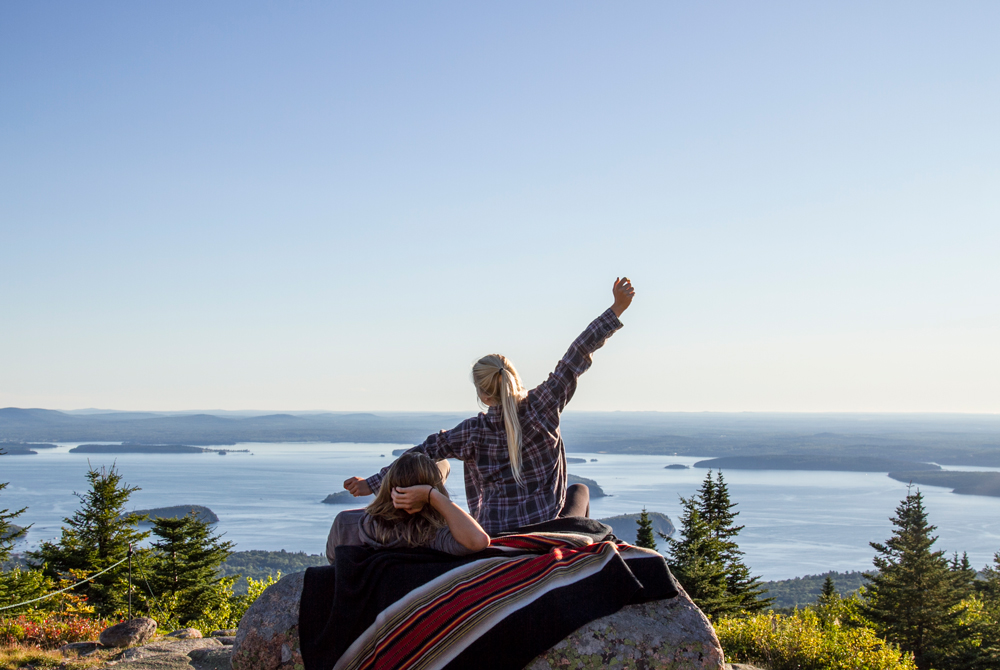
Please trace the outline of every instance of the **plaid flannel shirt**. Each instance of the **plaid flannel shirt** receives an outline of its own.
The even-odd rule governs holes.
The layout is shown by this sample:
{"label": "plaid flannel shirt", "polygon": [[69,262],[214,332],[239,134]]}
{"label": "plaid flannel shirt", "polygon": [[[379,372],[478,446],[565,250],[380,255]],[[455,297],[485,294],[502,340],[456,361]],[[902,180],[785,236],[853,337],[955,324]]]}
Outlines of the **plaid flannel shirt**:
{"label": "plaid flannel shirt", "polygon": [[[592,365],[592,355],[622,324],[612,310],[608,309],[588,326],[574,342],[545,382],[528,392],[517,408],[522,431],[521,460],[522,485],[516,484],[509,459],[506,431],[500,406],[495,406],[449,430],[430,436],[420,445],[410,450],[423,452],[435,460],[454,458],[464,461],[466,495],[470,512],[488,534],[493,535],[526,525],[556,518],[565,504],[567,484],[567,470],[564,446],[560,432],[560,415],[576,390],[578,377]],[[372,491],[377,493],[388,468],[383,469],[366,480]]]}

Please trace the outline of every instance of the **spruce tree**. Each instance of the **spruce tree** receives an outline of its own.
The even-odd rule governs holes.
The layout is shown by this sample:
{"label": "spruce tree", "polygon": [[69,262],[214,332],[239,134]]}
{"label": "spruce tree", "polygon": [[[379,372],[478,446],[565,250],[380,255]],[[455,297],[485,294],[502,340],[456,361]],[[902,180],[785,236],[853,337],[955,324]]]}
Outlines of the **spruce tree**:
{"label": "spruce tree", "polygon": [[975,583],[977,579],[977,571],[973,568],[966,552],[964,551],[960,560],[956,551],[955,552],[951,561],[950,567],[953,579],[954,587],[962,599],[970,597],[975,592]]}
{"label": "spruce tree", "polygon": [[[45,580],[38,574],[32,571],[15,568],[9,571],[0,571],[0,606],[12,605],[30,599],[39,595],[46,585]],[[8,508],[0,509],[0,564],[8,560],[16,542],[25,535],[30,527],[20,527],[13,524],[13,520],[17,518],[26,511],[26,507],[13,511]],[[0,483],[0,492],[7,487],[9,483]],[[4,451],[0,450],[0,455],[5,455]],[[14,613],[8,609],[7,614]]]}
{"label": "spruce tree", "polygon": [[[25,512],[27,507],[15,511],[11,511],[7,508],[0,510],[0,563],[8,560],[15,543],[27,533],[28,528],[19,527],[11,522]],[[0,491],[6,488],[9,483],[0,483]]]}
{"label": "spruce tree", "polygon": [[736,518],[740,513],[735,510],[737,503],[732,502],[721,469],[717,474],[717,479],[713,482],[710,469],[699,492],[701,514],[712,530],[713,536],[719,541],[724,569],[727,579],[727,591],[735,602],[738,609],[750,612],[758,612],[771,605],[774,599],[766,597],[767,590],[761,583],[760,577],[752,575],[749,568],[743,561],[744,552],[739,549],[736,538],[745,526],[736,524]]}
{"label": "spruce tree", "polygon": [[[129,498],[140,487],[130,487],[122,481],[122,476],[113,464],[110,468],[90,469],[86,475],[91,488],[86,494],[76,494],[82,505],[71,517],[65,518],[60,540],[56,543],[43,542],[37,551],[28,553],[31,561],[41,565],[46,576],[53,578],[67,577],[74,578],[82,574],[94,575],[127,557],[129,546],[145,539],[150,533],[137,531],[136,524],[147,517],[126,512],[125,508]],[[108,616],[124,611],[127,603],[127,586],[121,586],[126,578],[128,567],[123,564],[76,588],[77,595],[83,595],[99,615]]]}
{"label": "spruce tree", "polygon": [[653,550],[657,548],[654,536],[652,521],[650,519],[647,511],[644,507],[637,521],[638,528],[637,533],[636,546]]}
{"label": "spruce tree", "polygon": [[907,495],[896,509],[896,516],[891,518],[894,529],[892,537],[884,543],[869,543],[877,553],[873,561],[877,572],[865,573],[870,582],[864,597],[864,612],[885,639],[913,653],[919,670],[947,666],[948,651],[960,634],[958,603],[962,597],[955,587],[956,581],[944,552],[931,549],[938,538],[932,534],[936,527],[928,523],[921,492],[908,489]]}
{"label": "spruce tree", "polygon": [[162,605],[169,603],[173,614],[181,625],[188,624],[202,617],[205,612],[219,605],[224,596],[220,586],[224,580],[219,575],[219,569],[231,553],[233,543],[221,541],[221,536],[212,536],[208,523],[197,518],[193,513],[181,518],[159,518],[154,522],[153,534],[159,539],[154,543],[149,572],[149,585],[160,600]]}
{"label": "spruce tree", "polygon": [[681,498],[682,512],[680,518],[679,539],[668,537],[668,563],[672,572],[692,599],[707,616],[714,617],[738,611],[738,603],[728,592],[728,586],[720,542],[714,536],[711,526],[701,517],[697,496],[690,498]]}
{"label": "spruce tree", "polygon": [[994,555],[993,565],[984,567],[984,579],[978,580],[975,585],[978,597],[982,599],[984,608],[985,620],[981,628],[980,643],[973,666],[977,670],[994,670],[1000,667],[1000,551]]}
{"label": "spruce tree", "polygon": [[836,590],[834,582],[830,574],[826,575],[822,588],[821,593],[818,599],[818,604],[821,606],[829,605],[835,602],[839,599],[839,595]]}

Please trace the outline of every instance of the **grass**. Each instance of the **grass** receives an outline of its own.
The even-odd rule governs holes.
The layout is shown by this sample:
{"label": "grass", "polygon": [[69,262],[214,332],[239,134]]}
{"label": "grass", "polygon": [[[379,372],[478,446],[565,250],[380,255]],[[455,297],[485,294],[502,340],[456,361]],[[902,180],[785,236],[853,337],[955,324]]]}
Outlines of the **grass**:
{"label": "grass", "polygon": [[36,647],[10,646],[0,648],[0,670],[30,670],[46,668],[57,668],[61,670],[91,670],[105,664],[121,650],[98,651],[85,657],[77,657],[73,655],[64,656],[59,650],[43,650]]}

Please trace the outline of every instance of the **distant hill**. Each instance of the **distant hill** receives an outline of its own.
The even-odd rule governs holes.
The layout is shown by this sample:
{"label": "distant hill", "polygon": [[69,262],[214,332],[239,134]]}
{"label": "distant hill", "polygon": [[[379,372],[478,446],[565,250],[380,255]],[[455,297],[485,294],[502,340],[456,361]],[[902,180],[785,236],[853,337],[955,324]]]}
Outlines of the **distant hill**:
{"label": "distant hill", "polygon": [[194,512],[197,518],[208,523],[217,523],[219,520],[218,516],[210,509],[206,507],[198,505],[179,505],[175,506],[139,510],[135,510],[134,514],[144,514],[149,516],[149,521],[145,522],[151,524],[154,519],[161,518],[179,518]]}
{"label": "distant hill", "polygon": [[786,608],[801,607],[815,603],[822,592],[822,587],[827,574],[833,579],[835,588],[839,595],[845,597],[856,591],[867,582],[860,571],[845,572],[841,573],[831,571],[820,575],[809,575],[786,580],[771,581],[762,583],[768,591],[767,595],[774,598],[773,607],[778,608]]}
{"label": "distant hill", "polygon": [[[570,412],[562,416],[561,431],[568,452],[709,456],[818,455],[851,459],[861,457],[913,462],[1000,467],[1000,415],[894,414],[814,414],[602,412]],[[292,442],[303,441],[420,444],[429,434],[451,428],[467,417],[466,413],[315,413],[305,414],[233,412],[173,413],[96,411],[69,413],[43,409],[0,408],[0,442],[137,442],[149,444],[230,445],[239,442]]]}
{"label": "distant hill", "polygon": [[695,467],[719,469],[768,470],[801,470],[824,471],[876,472],[890,472],[894,470],[907,470],[911,471],[926,470],[941,470],[940,465],[875,457],[824,455],[808,455],[795,454],[787,455],[731,456],[699,461],[695,463]]}
{"label": "distant hill", "polygon": [[[603,523],[611,526],[616,537],[629,544],[635,544],[638,528],[637,522],[640,517],[640,513],[635,513],[599,519]],[[654,531],[661,533],[669,537],[675,532],[675,527],[668,516],[659,512],[648,512],[649,517],[652,522]],[[659,551],[665,551],[664,542],[660,536],[655,536]]]}
{"label": "distant hill", "polygon": [[1000,497],[1000,472],[938,471],[934,472],[918,471],[908,471],[904,472],[889,472],[888,477],[903,482],[912,482],[916,484],[952,488],[954,493],[968,495],[978,495]]}
{"label": "distant hill", "polygon": [[284,575],[302,571],[309,567],[329,565],[326,555],[299,552],[250,550],[233,552],[220,569],[220,576],[242,575],[234,585],[234,591],[239,594],[247,593],[245,577],[250,577],[256,580],[265,580],[268,576],[275,575],[280,572]]}

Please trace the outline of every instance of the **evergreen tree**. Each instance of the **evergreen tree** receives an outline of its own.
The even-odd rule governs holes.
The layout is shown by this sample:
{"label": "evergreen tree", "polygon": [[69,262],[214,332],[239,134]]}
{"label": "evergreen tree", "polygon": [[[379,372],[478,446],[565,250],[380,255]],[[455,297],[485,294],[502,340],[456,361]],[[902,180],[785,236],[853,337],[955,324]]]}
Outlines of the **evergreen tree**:
{"label": "evergreen tree", "polygon": [[950,567],[952,574],[954,587],[959,595],[962,599],[972,596],[975,591],[975,583],[977,579],[977,571],[973,568],[966,552],[964,551],[960,560],[956,551],[955,552],[951,561]]}
{"label": "evergreen tree", "polygon": [[840,596],[836,590],[832,576],[828,574],[825,578],[820,596],[817,600],[816,609],[821,620],[824,624],[828,624],[832,622],[840,600]]}
{"label": "evergreen tree", "polygon": [[682,512],[680,519],[680,540],[668,536],[668,561],[671,571],[692,599],[706,615],[713,617],[738,611],[738,603],[728,592],[728,586],[720,542],[714,536],[712,528],[701,516],[697,496],[690,498],[681,498]]}
{"label": "evergreen tree", "polygon": [[[15,543],[27,533],[28,528],[23,528],[15,526],[11,521],[17,518],[26,511],[27,507],[11,512],[8,508],[0,510],[0,562],[7,561]],[[0,483],[0,492],[10,484],[9,483]],[[6,455],[6,452],[0,451],[0,455]]]}
{"label": "evergreen tree", "polygon": [[929,524],[919,489],[913,494],[909,488],[907,494],[896,510],[896,516],[890,519],[894,527],[893,536],[884,543],[870,543],[877,553],[873,562],[878,571],[865,576],[871,581],[865,593],[864,612],[882,636],[914,655],[917,666],[922,670],[934,667],[949,667],[947,660],[948,650],[961,635],[958,605],[963,595],[955,588],[956,580],[944,552],[931,549],[938,538],[932,534],[936,527]]}
{"label": "evergreen tree", "polygon": [[[59,543],[43,542],[37,551],[29,553],[31,560],[40,565],[47,576],[53,578],[96,574],[127,557],[129,545],[137,543],[148,537],[149,533],[137,531],[136,524],[147,517],[126,512],[125,507],[131,494],[140,489],[126,485],[114,464],[110,468],[90,469],[86,475],[90,485],[90,491],[85,494],[76,494],[82,505],[71,517],[65,518]],[[98,614],[108,616],[125,610],[127,599],[127,586],[122,586],[128,569],[125,563],[76,588],[77,593],[86,597]]]}
{"label": "evergreen tree", "polygon": [[212,536],[208,523],[191,514],[180,518],[160,518],[155,520],[153,534],[159,539],[152,544],[153,550],[149,564],[149,585],[160,601],[161,606],[169,605],[173,615],[184,626],[202,617],[204,613],[219,606],[226,590],[219,587],[224,582],[231,583],[235,578],[224,579],[219,577],[220,567],[230,555],[234,543],[221,541],[221,536]]}
{"label": "evergreen tree", "polygon": [[723,562],[727,581],[727,591],[737,604],[738,609],[750,612],[758,612],[771,605],[774,599],[766,597],[767,590],[761,583],[760,577],[751,575],[750,569],[743,561],[744,552],[739,549],[736,538],[744,526],[735,524],[739,512],[735,510],[737,503],[732,502],[721,469],[717,474],[717,479],[713,482],[710,469],[699,492],[701,514],[712,530],[713,537],[719,542],[721,549],[720,555]]}
{"label": "evergreen tree", "polygon": [[1000,667],[1000,551],[994,555],[994,565],[984,567],[984,579],[976,581],[975,586],[978,597],[982,599],[984,612],[984,621],[980,628],[980,644],[977,650],[975,662],[970,664],[975,670],[995,670]]}
{"label": "evergreen tree", "polygon": [[638,529],[637,533],[636,546],[653,550],[656,550],[657,546],[655,541],[652,522],[647,511],[644,507],[637,521]]}
{"label": "evergreen tree", "polygon": [[839,595],[836,590],[834,582],[831,575],[826,575],[818,601],[822,605],[834,602],[839,599]]}
{"label": "evergreen tree", "polygon": [[[43,594],[50,584],[39,572],[16,567],[8,571],[0,571],[0,606],[7,606],[30,600]],[[12,511],[8,508],[0,509],[0,564],[8,560],[16,542],[26,534],[30,526],[22,528],[11,522],[25,512],[27,508]],[[17,614],[17,609],[7,609],[4,614]],[[9,483],[0,483],[0,492],[7,487]],[[6,455],[1,449],[0,455]]]}

